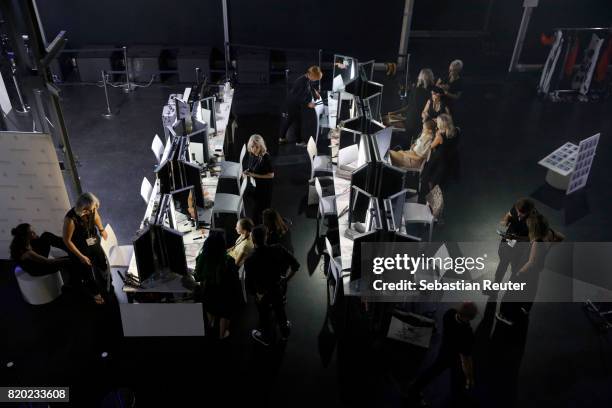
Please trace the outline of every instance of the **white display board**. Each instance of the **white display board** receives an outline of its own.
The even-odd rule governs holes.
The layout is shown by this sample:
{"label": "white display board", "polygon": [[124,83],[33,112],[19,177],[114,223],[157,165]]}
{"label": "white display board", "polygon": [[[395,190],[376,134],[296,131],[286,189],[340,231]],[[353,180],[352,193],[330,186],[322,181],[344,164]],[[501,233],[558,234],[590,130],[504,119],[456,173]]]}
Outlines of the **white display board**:
{"label": "white display board", "polygon": [[5,115],[7,115],[11,112],[12,108],[12,107],[4,81],[1,72],[0,75],[0,108]]}
{"label": "white display board", "polygon": [[46,231],[61,235],[64,216],[70,208],[69,199],[61,172],[56,152],[50,135],[41,133],[15,132],[0,132],[0,258],[5,259],[9,258],[9,247],[11,239],[11,229],[21,223],[30,223],[39,234]]}
{"label": "white display board", "polygon": [[575,166],[579,146],[572,143],[568,142],[563,145],[538,162],[541,165],[563,176],[567,176],[572,172]]}
{"label": "white display board", "polygon": [[582,188],[586,185],[592,164],[595,156],[600,134],[599,133],[583,140],[579,144],[574,169],[571,175],[566,194],[570,194]]}
{"label": "white display board", "polygon": [[561,52],[564,43],[563,36],[561,31],[555,31],[555,39],[548,56],[541,74],[540,82],[538,87],[539,91],[544,93],[548,93],[550,86],[551,79]]}

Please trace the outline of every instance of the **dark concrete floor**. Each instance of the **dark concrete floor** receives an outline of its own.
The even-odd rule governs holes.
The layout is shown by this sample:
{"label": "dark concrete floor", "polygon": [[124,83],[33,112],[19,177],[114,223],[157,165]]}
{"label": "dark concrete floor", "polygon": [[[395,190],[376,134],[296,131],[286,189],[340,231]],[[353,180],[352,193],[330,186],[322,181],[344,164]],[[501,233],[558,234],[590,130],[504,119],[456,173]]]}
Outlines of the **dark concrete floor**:
{"label": "dark concrete floor", "polygon": [[[328,311],[325,279],[319,265],[320,240],[315,241],[316,220],[305,204],[308,160],[303,150],[288,145],[279,150],[273,205],[293,222],[294,247],[303,268],[290,285],[287,311],[295,326],[287,346],[265,350],[251,343],[248,332],[257,322],[252,301],[235,319],[231,341],[223,345],[209,339],[126,339],[112,345],[97,340],[90,315],[66,300],[46,309],[25,307],[4,268],[0,296],[1,307],[13,312],[2,316],[0,326],[12,335],[2,337],[2,350],[18,363],[17,376],[24,381],[80,383],[104,373],[104,379],[74,392],[88,406],[111,385],[134,389],[139,406],[156,406],[164,400],[176,407],[191,397],[201,403],[247,403],[257,406],[401,406],[400,392],[422,366],[432,359],[439,336],[435,336],[432,350],[424,351],[371,336],[366,328],[378,324],[375,317],[349,302],[341,302],[335,310]],[[610,161],[612,157],[610,103],[554,104],[535,99],[533,77],[482,80],[467,75],[466,88],[458,114],[462,131],[460,179],[450,184],[446,192],[445,224],[435,230],[434,239],[454,241],[495,241],[496,222],[518,197],[537,194],[538,206],[555,226],[574,241],[610,241],[612,235]],[[477,386],[473,396],[477,406],[559,407],[564,406],[598,407],[610,405],[610,344],[592,330],[579,304],[536,304],[528,327],[490,337],[492,311],[484,311],[477,338],[476,371]],[[129,242],[146,207],[138,194],[142,176],[152,177],[153,156],[149,148],[153,135],[161,132],[160,111],[169,94],[181,88],[156,85],[124,96],[118,89],[111,92],[112,105],[121,109],[117,117],[108,121],[99,115],[105,109],[102,90],[94,87],[64,86],[64,106],[68,128],[81,166],[78,171],[86,188],[101,197],[103,218],[114,226],[121,243]],[[545,171],[536,162],[565,141],[575,142],[598,131],[603,134],[587,188],[568,200],[542,189]],[[257,131],[273,141],[277,133],[283,84],[266,88],[242,87],[237,91],[234,110],[238,118],[240,140]],[[446,377],[442,377],[425,392],[434,406],[447,406]],[[396,81],[382,78],[386,86],[385,111],[397,107]],[[112,346],[114,360],[105,368],[98,360],[98,351]],[[348,327],[339,324],[343,309],[353,313]]]}

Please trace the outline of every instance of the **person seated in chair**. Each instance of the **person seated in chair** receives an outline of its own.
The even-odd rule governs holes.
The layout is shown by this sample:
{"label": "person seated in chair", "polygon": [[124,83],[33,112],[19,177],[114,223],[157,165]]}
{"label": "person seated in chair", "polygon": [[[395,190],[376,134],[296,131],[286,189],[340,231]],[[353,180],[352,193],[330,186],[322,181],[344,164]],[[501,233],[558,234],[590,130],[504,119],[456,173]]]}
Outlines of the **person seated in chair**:
{"label": "person seated in chair", "polygon": [[55,247],[67,251],[62,238],[46,231],[39,237],[28,222],[20,224],[11,231],[13,239],[10,245],[10,256],[24,271],[33,276],[40,276],[52,274],[70,265],[70,259],[68,256],[57,258],[49,258],[50,247]]}
{"label": "person seated in chair", "polygon": [[409,150],[399,151],[390,151],[389,155],[392,165],[402,168],[418,169],[426,159],[433,141],[436,130],[436,123],[432,120],[428,120],[423,124],[423,128],[420,137],[412,145]]}
{"label": "person seated in chair", "polygon": [[420,133],[422,123],[421,114],[425,105],[429,99],[431,90],[434,85],[434,75],[431,69],[425,68],[419,72],[416,85],[411,89],[407,99],[406,105],[397,111],[390,112],[382,119],[386,126],[392,126],[405,129],[409,137],[412,138]]}

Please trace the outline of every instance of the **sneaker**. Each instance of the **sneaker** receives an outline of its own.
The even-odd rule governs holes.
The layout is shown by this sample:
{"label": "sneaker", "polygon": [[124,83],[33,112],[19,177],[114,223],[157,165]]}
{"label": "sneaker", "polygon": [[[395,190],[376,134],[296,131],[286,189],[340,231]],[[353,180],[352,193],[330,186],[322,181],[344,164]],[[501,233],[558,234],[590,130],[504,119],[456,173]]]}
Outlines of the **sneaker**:
{"label": "sneaker", "polygon": [[498,312],[497,314],[496,312],[496,318],[500,321],[510,326],[511,326],[515,323],[514,322],[510,320],[502,314]]}
{"label": "sneaker", "polygon": [[288,319],[286,322],[286,334],[282,334],[281,337],[281,341],[286,341],[288,338],[289,337],[292,326],[292,324]]}
{"label": "sneaker", "polygon": [[270,344],[263,336],[262,332],[256,329],[254,329],[251,331],[251,335],[254,340],[265,346],[269,346]]}
{"label": "sneaker", "polygon": [[305,142],[296,142],[296,146],[301,147],[306,147],[307,145],[307,143]]}
{"label": "sneaker", "polygon": [[278,143],[281,144],[285,144],[289,141],[285,138],[279,138]]}

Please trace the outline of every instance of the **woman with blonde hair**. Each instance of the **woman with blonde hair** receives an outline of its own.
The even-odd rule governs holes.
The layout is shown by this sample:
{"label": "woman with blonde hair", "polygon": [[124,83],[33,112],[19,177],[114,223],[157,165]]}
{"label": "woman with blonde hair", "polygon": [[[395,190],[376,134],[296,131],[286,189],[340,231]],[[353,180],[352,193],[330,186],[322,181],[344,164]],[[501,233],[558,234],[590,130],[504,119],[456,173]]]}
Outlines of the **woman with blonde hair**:
{"label": "woman with blonde hair", "polygon": [[443,183],[447,178],[451,169],[450,163],[457,158],[457,145],[459,129],[455,127],[451,115],[444,113],[438,116],[436,120],[437,129],[435,137],[431,145],[431,153],[429,161],[426,164],[421,175],[421,189],[419,193],[420,199],[424,200],[425,195],[434,187]]}
{"label": "woman with blonde hair", "polygon": [[434,75],[432,70],[428,68],[423,68],[419,73],[416,83],[409,92],[406,104],[404,107],[385,116],[383,120],[387,125],[405,129],[407,135],[411,140],[420,134],[422,127],[422,123],[421,114],[425,105],[430,97],[431,90],[434,85]]}
{"label": "woman with blonde hair", "polygon": [[452,112],[456,102],[461,96],[463,88],[463,81],[461,75],[464,65],[462,60],[456,59],[451,62],[449,66],[449,72],[447,80],[438,79],[436,85],[444,90],[444,97]]}
{"label": "woman with blonde hair", "polygon": [[63,230],[63,240],[74,263],[78,268],[77,284],[82,282],[97,304],[104,304],[113,296],[110,273],[106,258],[100,243],[100,238],[107,240],[107,234],[104,228],[99,212],[100,202],[94,194],[86,192],[79,197],[75,205],[65,216]]}
{"label": "woman with blonde hair", "polygon": [[425,122],[420,136],[412,145],[409,150],[401,151],[389,151],[391,163],[395,166],[403,168],[419,168],[429,153],[436,131],[436,125],[434,121],[430,120]]}
{"label": "woman with blonde hair", "polygon": [[259,224],[261,220],[261,215],[264,210],[271,207],[271,202],[274,176],[275,176],[271,157],[267,150],[266,143],[261,135],[255,134],[250,137],[247,146],[249,154],[247,169],[244,171],[243,175],[249,178],[249,195],[253,202],[253,220],[255,224]]}

